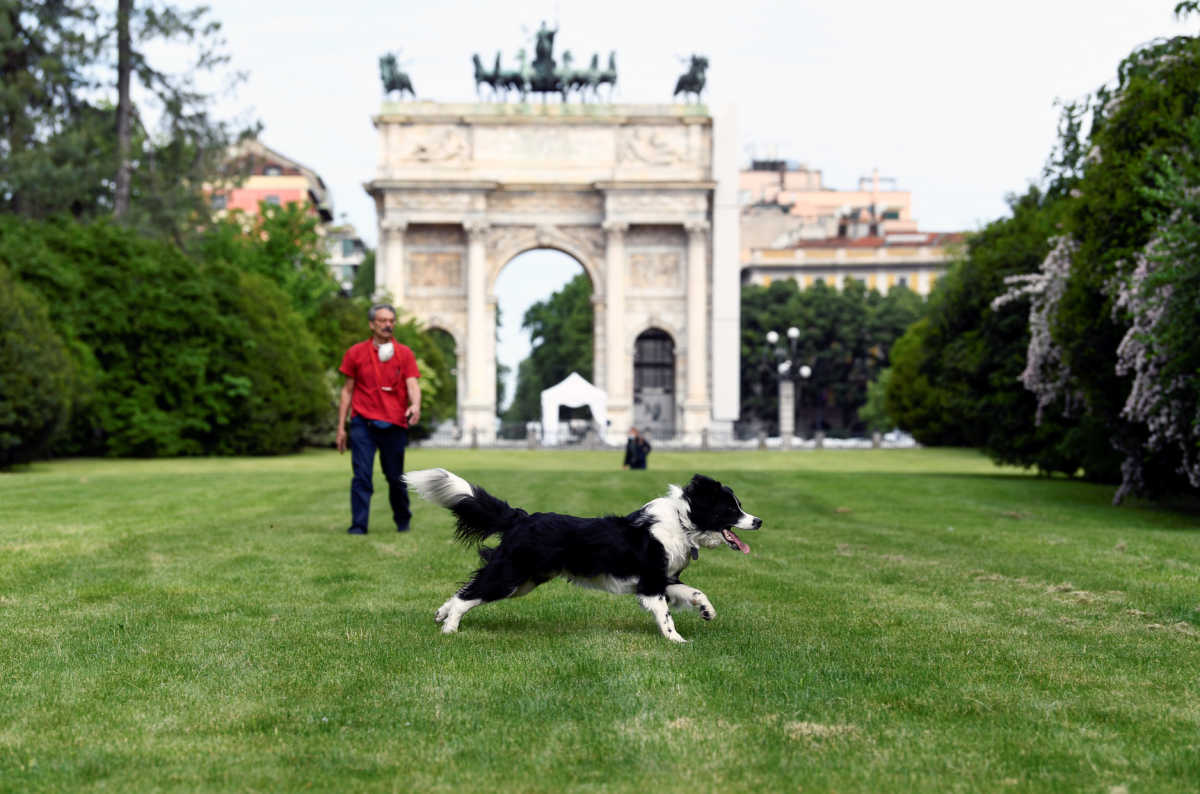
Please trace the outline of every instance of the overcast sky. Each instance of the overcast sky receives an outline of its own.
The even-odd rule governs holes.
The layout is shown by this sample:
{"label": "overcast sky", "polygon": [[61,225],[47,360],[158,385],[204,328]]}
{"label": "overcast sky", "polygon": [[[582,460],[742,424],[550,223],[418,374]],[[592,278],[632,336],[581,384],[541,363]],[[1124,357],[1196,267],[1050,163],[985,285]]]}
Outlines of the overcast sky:
{"label": "overcast sky", "polygon": [[[714,108],[735,104],[745,157],[775,155],[822,169],[826,188],[851,189],[874,168],[912,192],[914,215],[923,231],[972,230],[1006,213],[1005,197],[1037,179],[1056,137],[1057,99],[1076,99],[1113,78],[1117,64],[1133,47],[1157,37],[1196,32],[1200,18],[1179,24],[1171,13],[1176,0],[915,0],[682,2],[677,0],[528,0],[515,2],[328,0],[206,0],[223,27],[234,65],[249,76],[220,106],[223,114],[261,120],[263,142],[320,173],[332,191],[336,215],[352,222],[370,246],[377,240],[373,204],[362,188],[376,169],[378,145],[371,119],[381,104],[377,56],[397,50],[421,100],[470,101],[476,97],[470,56],[477,51],[489,66],[499,49],[510,66],[519,47],[531,49],[532,35],[542,20],[559,27],[554,53],[570,48],[579,60],[616,49],[619,75],[614,102],[668,102],[684,56],[705,53],[710,63],[706,101]],[[506,269],[500,288],[539,298],[556,286],[542,279],[531,285],[517,267]],[[524,310],[500,295],[502,312],[517,323]]]}

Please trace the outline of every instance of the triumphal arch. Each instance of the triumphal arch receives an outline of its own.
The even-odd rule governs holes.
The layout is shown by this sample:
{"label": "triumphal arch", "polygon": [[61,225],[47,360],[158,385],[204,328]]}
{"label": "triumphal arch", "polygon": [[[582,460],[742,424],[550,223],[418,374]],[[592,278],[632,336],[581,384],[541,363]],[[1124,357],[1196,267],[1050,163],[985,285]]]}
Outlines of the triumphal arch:
{"label": "triumphal arch", "polygon": [[558,249],[577,260],[592,282],[595,324],[593,382],[608,393],[608,441],[619,442],[634,422],[693,443],[728,438],[738,411],[739,277],[736,131],[701,104],[644,105],[543,103],[449,103],[388,101],[373,120],[379,135],[379,169],[366,188],[376,203],[379,228],[376,287],[428,327],[446,330],[456,342],[460,428],[484,442],[494,439],[496,414],[495,285],[500,271],[518,254],[536,248]]}

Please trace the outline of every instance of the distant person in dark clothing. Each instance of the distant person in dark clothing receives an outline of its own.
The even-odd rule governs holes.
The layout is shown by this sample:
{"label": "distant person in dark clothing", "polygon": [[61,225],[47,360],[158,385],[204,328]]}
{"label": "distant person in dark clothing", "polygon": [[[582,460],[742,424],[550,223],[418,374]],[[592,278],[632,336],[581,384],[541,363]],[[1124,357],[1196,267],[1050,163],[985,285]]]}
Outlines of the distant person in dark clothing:
{"label": "distant person in dark clothing", "polygon": [[627,469],[645,469],[647,464],[647,458],[651,448],[649,441],[634,427],[630,427],[625,452],[623,467]]}

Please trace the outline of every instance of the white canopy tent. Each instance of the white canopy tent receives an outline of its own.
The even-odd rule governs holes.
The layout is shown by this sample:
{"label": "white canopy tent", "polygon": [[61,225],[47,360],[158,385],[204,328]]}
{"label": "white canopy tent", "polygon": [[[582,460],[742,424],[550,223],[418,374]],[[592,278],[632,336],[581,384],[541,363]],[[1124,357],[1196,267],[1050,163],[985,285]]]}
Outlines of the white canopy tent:
{"label": "white canopy tent", "polygon": [[576,372],[572,372],[563,381],[541,392],[543,441],[547,445],[559,444],[559,423],[558,419],[560,406],[575,408],[585,405],[589,406],[594,420],[598,425],[599,436],[603,439],[607,422],[607,393],[590,383]]}

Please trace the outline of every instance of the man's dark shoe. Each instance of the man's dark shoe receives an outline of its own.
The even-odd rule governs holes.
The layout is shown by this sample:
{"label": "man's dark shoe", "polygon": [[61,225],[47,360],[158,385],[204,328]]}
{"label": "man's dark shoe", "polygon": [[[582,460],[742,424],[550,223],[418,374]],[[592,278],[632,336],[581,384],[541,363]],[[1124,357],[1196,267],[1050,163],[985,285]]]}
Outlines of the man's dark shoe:
{"label": "man's dark shoe", "polygon": [[351,526],[347,531],[348,534],[359,535],[363,535],[367,534],[367,529],[361,527]]}
{"label": "man's dark shoe", "polygon": [[401,533],[410,531],[410,525],[408,521],[404,523],[397,526],[397,532],[401,532]]}

